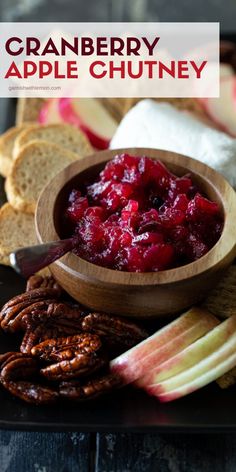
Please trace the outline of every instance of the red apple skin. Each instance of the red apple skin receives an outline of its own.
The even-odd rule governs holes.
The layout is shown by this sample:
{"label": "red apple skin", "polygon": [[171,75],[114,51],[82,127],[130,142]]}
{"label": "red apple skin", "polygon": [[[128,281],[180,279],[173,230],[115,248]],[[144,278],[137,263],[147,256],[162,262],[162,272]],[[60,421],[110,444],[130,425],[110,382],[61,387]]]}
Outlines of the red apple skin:
{"label": "red apple skin", "polygon": [[43,124],[47,123],[47,120],[49,108],[49,102],[47,101],[42,107],[39,114],[38,121],[41,124]]}
{"label": "red apple skin", "polygon": [[201,104],[202,102],[202,105],[209,118],[213,121],[218,129],[218,130],[230,135],[232,137],[234,137],[229,131],[226,126],[219,121],[219,119],[215,118],[212,113],[209,109],[209,98],[203,98]]}
{"label": "red apple skin", "polygon": [[82,130],[87,136],[89,140],[93,147],[100,150],[109,148],[110,140],[108,140],[95,134],[81,119],[75,112],[72,107],[70,98],[60,98],[59,101],[59,112],[62,118],[65,122],[76,126]]}
{"label": "red apple skin", "polygon": [[63,121],[61,117],[60,116],[58,108],[58,99],[48,99],[43,105],[40,111],[38,118],[38,122],[43,125],[45,125],[53,123],[63,123]]}
{"label": "red apple skin", "polygon": [[234,80],[233,95],[233,102],[236,108],[236,77]]}
{"label": "red apple skin", "polygon": [[38,121],[40,124],[44,124],[47,120],[47,118],[48,106],[47,108],[44,104],[40,111],[38,119]]}
{"label": "red apple skin", "polygon": [[146,391],[150,396],[154,396],[158,398],[159,402],[164,403],[170,402],[178,399],[182,397],[192,393],[198,389],[196,388],[192,388],[185,386],[187,387],[183,388],[181,392],[174,391],[169,393],[157,394],[153,387],[150,386],[150,387],[146,389]]}
{"label": "red apple skin", "polygon": [[[137,379],[142,378],[148,372],[150,372],[181,351],[216,326],[219,322],[213,315],[205,312],[200,316],[200,310],[194,313],[199,315],[199,320],[197,321],[191,326],[183,328],[185,320],[181,317],[178,319],[179,323],[175,322],[170,324],[168,330],[158,331],[155,335],[150,338],[126,353],[110,363],[110,367],[111,371],[120,376],[123,382],[127,384],[137,381]],[[175,329],[182,326],[182,332],[179,332]]]}

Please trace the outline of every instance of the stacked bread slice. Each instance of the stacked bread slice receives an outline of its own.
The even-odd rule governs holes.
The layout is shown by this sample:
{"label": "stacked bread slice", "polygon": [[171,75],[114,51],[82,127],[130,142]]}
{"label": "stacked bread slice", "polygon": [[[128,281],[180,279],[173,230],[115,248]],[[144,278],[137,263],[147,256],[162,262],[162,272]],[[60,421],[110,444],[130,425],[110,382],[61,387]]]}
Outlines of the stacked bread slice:
{"label": "stacked bread slice", "polygon": [[14,144],[18,135],[20,135],[23,131],[27,130],[28,126],[27,124],[21,124],[23,125],[16,126],[9,129],[0,137],[0,173],[3,177],[7,177],[10,173],[12,165]]}
{"label": "stacked bread slice", "polygon": [[[213,313],[218,317],[222,319],[228,318],[236,314],[236,265],[232,265],[227,271],[221,281],[217,285],[210,293],[204,303],[204,307],[212,313]],[[236,383],[236,367],[232,369],[217,380],[217,382],[221,388],[225,389]]]}
{"label": "stacked bread slice", "polygon": [[0,137],[0,174],[6,178],[5,185],[6,194],[8,202],[0,208],[0,263],[9,265],[9,254],[18,248],[37,243],[34,226],[34,214],[39,195],[44,186],[61,170],[74,161],[92,153],[93,149],[86,137],[81,131],[67,124],[54,124],[45,126],[28,122],[10,129]]}
{"label": "stacked bread slice", "polygon": [[24,213],[15,209],[10,203],[5,203],[0,210],[0,263],[5,265],[9,265],[9,253],[20,247],[37,244],[37,240],[34,227],[34,215],[30,214]]}

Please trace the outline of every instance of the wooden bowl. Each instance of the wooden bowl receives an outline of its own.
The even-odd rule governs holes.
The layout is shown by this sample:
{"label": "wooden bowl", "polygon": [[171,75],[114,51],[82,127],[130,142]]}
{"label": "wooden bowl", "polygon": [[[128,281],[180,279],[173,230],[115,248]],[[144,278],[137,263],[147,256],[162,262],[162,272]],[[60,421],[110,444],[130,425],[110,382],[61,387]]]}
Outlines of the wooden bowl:
{"label": "wooden bowl", "polygon": [[119,153],[127,152],[138,156],[143,155],[162,160],[172,172],[180,176],[191,172],[193,180],[209,198],[218,202],[223,213],[225,222],[221,237],[215,246],[205,255],[195,262],[173,269],[159,272],[143,273],[133,273],[108,269],[90,263],[70,253],[51,265],[51,270],[56,279],[67,292],[75,299],[93,310],[134,317],[150,318],[177,313],[202,300],[210,289],[213,288],[236,255],[236,193],[224,178],[211,168],[196,160],[175,153],[158,150],[139,148],[131,148],[98,152],[90,156],[74,162],[55,177],[43,191],[39,199],[36,214],[36,225],[37,235],[40,242],[47,242],[59,239],[62,208],[70,191],[75,185],[79,186],[88,178],[97,176],[99,171],[104,167],[106,162]]}

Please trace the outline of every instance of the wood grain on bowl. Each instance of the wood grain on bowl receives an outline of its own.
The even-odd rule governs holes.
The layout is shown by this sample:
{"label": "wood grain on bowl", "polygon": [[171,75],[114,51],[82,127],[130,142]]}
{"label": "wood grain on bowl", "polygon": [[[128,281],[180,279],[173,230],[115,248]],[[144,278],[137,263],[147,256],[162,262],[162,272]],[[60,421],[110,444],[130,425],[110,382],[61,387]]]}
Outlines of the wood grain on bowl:
{"label": "wood grain on bowl", "polygon": [[211,168],[200,162],[182,155],[166,151],[141,148],[126,149],[103,151],[99,152],[73,163],[56,176],[44,190],[39,198],[36,215],[36,229],[39,242],[45,242],[57,240],[62,234],[61,223],[62,209],[69,192],[73,186],[79,187],[86,179],[95,177],[108,161],[118,154],[125,152],[138,156],[145,155],[152,158],[161,160],[171,171],[180,176],[190,172],[194,182],[210,199],[218,202],[224,217],[224,227],[221,237],[214,247],[203,257],[192,263],[174,269],[149,273],[131,273],[107,269],[90,263],[70,253],[51,265],[52,273],[62,286],[77,300],[94,310],[106,311],[112,313],[135,317],[154,317],[176,313],[202,300],[210,289],[214,287],[236,255],[236,195],[233,189],[223,177]]}

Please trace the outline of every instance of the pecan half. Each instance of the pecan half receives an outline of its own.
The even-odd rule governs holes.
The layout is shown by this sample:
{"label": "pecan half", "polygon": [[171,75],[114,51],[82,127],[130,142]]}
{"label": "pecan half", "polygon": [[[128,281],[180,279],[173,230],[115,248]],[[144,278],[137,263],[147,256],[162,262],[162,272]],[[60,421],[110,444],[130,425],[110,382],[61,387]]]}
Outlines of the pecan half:
{"label": "pecan half", "polygon": [[21,324],[27,328],[20,348],[21,352],[30,354],[33,347],[41,342],[49,339],[53,339],[65,336],[71,336],[79,333],[82,328],[82,321],[84,314],[78,306],[67,303],[48,303],[47,311],[38,309],[30,310],[30,306],[20,320]]}
{"label": "pecan half", "polygon": [[50,387],[43,386],[39,384],[35,384],[28,381],[20,381],[16,382],[3,379],[2,384],[6,390],[7,390],[14,396],[19,398],[25,402],[38,405],[43,404],[48,404],[56,402],[58,400],[59,396],[58,392],[54,389]]}
{"label": "pecan half", "polygon": [[1,354],[0,355],[0,371],[2,368],[8,360],[8,359],[18,353],[15,352],[9,352]]}
{"label": "pecan half", "polygon": [[138,326],[134,323],[126,320],[126,319],[113,317],[106,314],[96,313],[91,313],[85,317],[82,323],[82,327],[84,331],[89,332],[95,333],[104,338],[108,344],[115,345],[128,348],[133,346],[139,342],[145,339],[148,335],[146,331],[142,328]]}
{"label": "pecan half", "polygon": [[57,290],[56,290],[52,288],[39,288],[29,292],[25,292],[12,298],[12,299],[5,304],[1,311],[1,315],[4,314],[7,309],[26,301],[27,302],[32,303],[35,301],[52,298],[56,298],[58,297]]}
{"label": "pecan half", "polygon": [[0,313],[0,321],[2,329],[6,331],[10,331],[15,332],[16,329],[22,328],[20,320],[25,314],[26,309],[32,307],[33,304],[35,309],[36,308],[35,304],[48,302],[46,304],[47,306],[49,304],[57,298],[58,294],[57,290],[50,288],[52,289],[36,289],[17,296],[12,299],[7,303],[3,307]]}
{"label": "pecan half", "polygon": [[27,379],[39,371],[38,364],[37,360],[31,357],[27,357],[20,353],[16,353],[15,355],[10,356],[2,366],[1,371],[0,377],[1,381],[3,380],[10,380]]}
{"label": "pecan half", "polygon": [[49,300],[43,301],[38,301],[32,304],[27,307],[22,309],[17,313],[17,309],[13,314],[13,309],[9,317],[5,318],[1,325],[5,332],[15,332],[23,330],[27,328],[27,322],[28,318],[33,318],[36,314],[40,313],[40,315],[45,322],[47,315],[47,309],[53,300]]}
{"label": "pecan half", "polygon": [[[38,325],[40,326],[36,326],[34,329],[31,327],[26,329],[20,348],[21,353],[27,354],[31,354],[31,351],[33,347],[37,344],[42,341],[43,334],[47,331],[44,325]],[[49,338],[51,337],[50,335]]]}
{"label": "pecan half", "polygon": [[101,349],[102,345],[100,338],[96,335],[82,333],[77,335],[47,340],[35,346],[32,350],[32,354],[44,360],[49,361],[53,361],[70,360],[79,355],[84,354],[90,354],[98,351]]}
{"label": "pecan half", "polygon": [[49,380],[54,381],[59,381],[74,378],[85,376],[89,375],[102,368],[107,363],[106,359],[97,355],[95,352],[91,354],[81,354],[77,356],[70,360],[64,360],[44,368],[39,372]]}
{"label": "pecan half", "polygon": [[47,303],[47,307],[46,312],[37,308],[28,313],[28,315],[26,311],[22,320],[25,325],[29,327],[33,325],[39,324],[46,321],[51,323],[55,323],[61,326],[68,326],[77,330],[77,332],[81,330],[81,326],[84,316],[84,312],[80,309],[78,305],[62,302],[49,302],[51,303]]}
{"label": "pecan half", "polygon": [[76,381],[69,381],[61,382],[59,386],[59,395],[64,398],[71,400],[83,401],[95,398],[111,391],[121,386],[120,380],[114,374],[109,373],[107,374],[98,376],[93,379],[86,382]]}
{"label": "pecan half", "polygon": [[78,335],[65,337],[66,338],[49,339],[32,348],[32,354],[46,361],[56,361],[56,363],[41,369],[41,374],[51,380],[61,380],[69,378],[73,378],[91,373],[101,368],[107,361],[102,352],[102,344],[100,338],[95,335],[82,333]]}
{"label": "pecan half", "polygon": [[62,289],[52,276],[48,276],[44,277],[39,275],[33,275],[28,279],[26,287],[26,292],[34,290],[38,288],[52,288],[57,290],[59,295],[60,293],[61,295]]}
{"label": "pecan half", "polygon": [[9,352],[2,356],[2,361],[0,377],[0,381],[4,388],[10,392],[13,395],[29,403],[40,404],[50,403],[56,401],[58,397],[58,392],[54,389],[34,383],[23,379],[28,379],[38,373],[39,373],[39,368],[37,360],[31,357],[18,353]]}
{"label": "pecan half", "polygon": [[69,336],[73,335],[78,334],[78,329],[72,326],[68,325],[69,326],[60,325],[60,323],[54,324],[47,323],[45,324],[41,324],[33,328],[34,327],[27,328],[20,347],[20,352],[27,354],[31,354],[32,348],[38,344],[44,341],[51,339],[56,339],[60,337]]}

